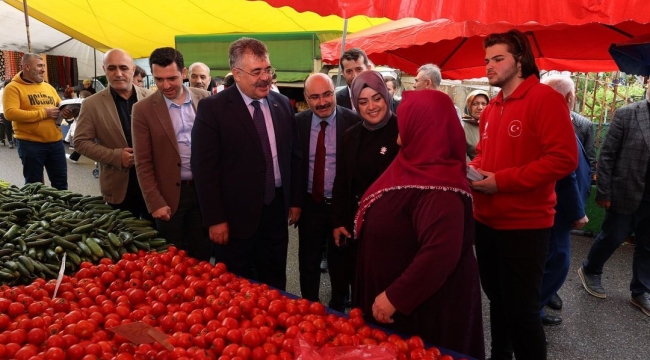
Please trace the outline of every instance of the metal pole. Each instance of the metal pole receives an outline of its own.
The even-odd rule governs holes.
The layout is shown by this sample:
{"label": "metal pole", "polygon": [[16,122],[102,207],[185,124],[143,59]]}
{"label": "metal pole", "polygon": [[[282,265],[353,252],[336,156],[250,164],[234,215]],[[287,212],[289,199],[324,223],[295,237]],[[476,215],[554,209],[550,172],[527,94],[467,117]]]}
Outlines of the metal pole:
{"label": "metal pole", "polygon": [[23,1],[26,30],[27,40],[28,49],[28,53],[32,53],[31,41],[29,23],[29,18],[28,11],[27,0]]}
{"label": "metal pole", "polygon": [[[344,24],[342,40],[341,49],[341,54],[340,59],[345,51],[345,45],[347,32],[348,20],[349,19],[344,19]],[[338,74],[337,76],[336,87],[340,86],[341,79],[342,75],[342,70],[341,61],[339,60]]]}

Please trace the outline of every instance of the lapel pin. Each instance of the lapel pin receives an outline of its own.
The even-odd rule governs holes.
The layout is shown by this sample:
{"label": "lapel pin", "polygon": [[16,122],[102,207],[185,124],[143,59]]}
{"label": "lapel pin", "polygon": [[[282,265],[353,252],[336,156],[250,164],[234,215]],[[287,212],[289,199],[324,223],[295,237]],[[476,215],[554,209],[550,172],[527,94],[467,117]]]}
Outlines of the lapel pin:
{"label": "lapel pin", "polygon": [[386,154],[388,150],[387,147],[383,146],[382,148],[381,146],[380,153],[381,155],[385,155]]}

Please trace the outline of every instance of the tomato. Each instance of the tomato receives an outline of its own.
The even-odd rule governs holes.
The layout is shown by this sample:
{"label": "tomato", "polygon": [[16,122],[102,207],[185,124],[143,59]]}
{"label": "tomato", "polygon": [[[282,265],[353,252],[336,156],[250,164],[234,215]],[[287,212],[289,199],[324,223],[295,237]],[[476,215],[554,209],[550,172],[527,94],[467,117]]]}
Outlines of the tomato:
{"label": "tomato", "polygon": [[41,328],[33,328],[27,333],[26,338],[27,342],[30,344],[39,346],[44,343],[46,339],[46,335],[45,331]]}
{"label": "tomato", "polygon": [[75,335],[82,339],[85,339],[90,338],[96,329],[96,325],[92,322],[87,320],[81,320],[76,324],[75,329]]}
{"label": "tomato", "polygon": [[424,347],[424,343],[422,339],[418,336],[413,336],[406,340],[409,348],[409,350],[423,349]]}
{"label": "tomato", "polygon": [[226,335],[226,339],[230,342],[235,344],[239,344],[242,342],[242,338],[243,338],[241,330],[237,329],[232,329],[228,331]]}
{"label": "tomato", "polygon": [[262,335],[259,330],[250,328],[252,329],[250,329],[246,330],[243,336],[242,340],[242,344],[250,348],[254,348],[262,344],[263,340]]}
{"label": "tomato", "polygon": [[67,357],[65,357],[65,352],[59,347],[51,347],[46,350],[44,355],[44,359],[47,360],[63,360]]}
{"label": "tomato", "polygon": [[325,315],[326,313],[326,309],[324,305],[318,302],[314,302],[309,305],[309,312],[310,314],[319,315]]}
{"label": "tomato", "polygon": [[13,302],[8,306],[7,313],[11,318],[15,318],[17,316],[25,313],[26,309],[25,305],[23,303],[17,302]]}
{"label": "tomato", "polygon": [[222,356],[223,355],[233,358],[231,357],[237,356],[237,350],[239,349],[239,345],[235,344],[230,344],[226,346],[222,352]]}
{"label": "tomato", "polygon": [[19,349],[14,355],[13,358],[16,360],[27,360],[37,355],[38,354],[38,350],[36,346],[29,344],[28,344]]}
{"label": "tomato", "polygon": [[85,350],[84,349],[81,345],[77,344],[73,344],[67,349],[66,354],[68,359],[75,360],[81,360],[85,354]]}

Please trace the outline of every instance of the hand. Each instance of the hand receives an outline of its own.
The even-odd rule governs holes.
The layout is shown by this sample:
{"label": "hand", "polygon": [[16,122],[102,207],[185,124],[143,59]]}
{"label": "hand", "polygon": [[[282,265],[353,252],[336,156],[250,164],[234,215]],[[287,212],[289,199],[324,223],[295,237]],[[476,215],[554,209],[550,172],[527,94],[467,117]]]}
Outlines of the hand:
{"label": "hand", "polygon": [[134,160],[133,149],[131,148],[123,148],[122,150],[121,163],[122,167],[125,168],[129,168],[133,166],[134,164]]}
{"label": "hand", "polygon": [[390,317],[395,313],[396,309],[391,303],[387,297],[385,291],[384,291],[375,298],[375,302],[373,303],[372,308],[373,315],[376,320],[381,323],[393,323],[394,320]]}
{"label": "hand", "polygon": [[169,221],[171,217],[171,210],[169,206],[165,206],[163,207],[158,209],[151,213],[153,218],[155,219],[159,219],[165,221]]}
{"label": "hand", "polygon": [[48,118],[57,119],[59,115],[60,112],[58,108],[45,108],[46,113]]}
{"label": "hand", "polygon": [[333,230],[333,235],[334,241],[336,246],[341,246],[340,241],[340,236],[343,235],[347,238],[350,239],[352,238],[351,234],[349,233],[345,227],[338,227]]}
{"label": "hand", "polygon": [[574,221],[572,227],[577,230],[582,229],[589,221],[589,220],[586,214],[584,217],[578,220]]}
{"label": "hand", "polygon": [[607,200],[596,200],[597,205],[602,208],[607,209],[609,209],[611,206],[611,201]]}
{"label": "hand", "polygon": [[498,187],[496,181],[495,173],[489,172],[479,169],[476,170],[487,178],[479,181],[470,181],[470,186],[473,190],[484,193],[489,195],[494,194],[498,192]]}
{"label": "hand", "polygon": [[217,244],[224,245],[228,243],[229,239],[229,227],[227,221],[219,224],[213,225],[209,227],[209,236],[212,241]]}
{"label": "hand", "polygon": [[301,208],[299,207],[290,207],[288,217],[288,221],[289,225],[293,225],[297,223],[299,221],[301,214]]}
{"label": "hand", "polygon": [[69,107],[65,107],[61,112],[62,115],[64,119],[69,119],[74,117],[74,113]]}

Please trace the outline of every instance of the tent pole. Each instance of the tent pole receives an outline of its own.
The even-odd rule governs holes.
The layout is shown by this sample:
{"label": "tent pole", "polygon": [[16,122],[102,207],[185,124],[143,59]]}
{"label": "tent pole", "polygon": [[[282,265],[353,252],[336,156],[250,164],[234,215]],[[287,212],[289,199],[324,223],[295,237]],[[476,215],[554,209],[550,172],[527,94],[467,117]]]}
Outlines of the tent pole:
{"label": "tent pole", "polygon": [[27,39],[28,51],[30,53],[32,52],[31,41],[29,23],[29,18],[28,11],[27,0],[23,1],[26,30]]}
{"label": "tent pole", "polygon": [[94,79],[98,78],[97,77],[97,73],[96,69],[97,71],[96,62],[96,51],[97,51],[94,47],[93,49],[94,61],[93,66],[94,64]]}
{"label": "tent pole", "polygon": [[[342,57],[344,52],[345,52],[345,45],[347,32],[348,20],[348,18],[344,19],[344,24],[342,40],[341,45],[341,54],[340,58]],[[339,60],[338,74],[337,76],[336,87],[340,86],[341,79],[342,75],[342,70],[341,61]]]}

